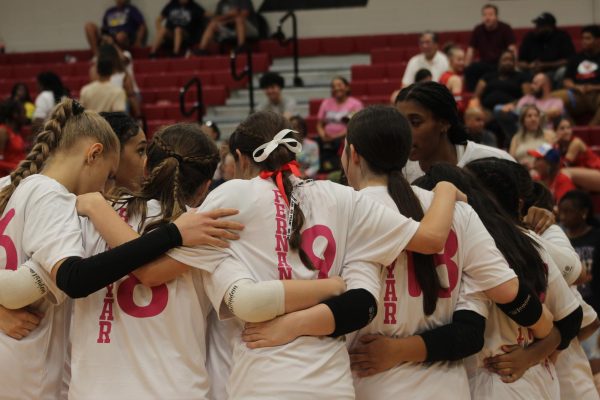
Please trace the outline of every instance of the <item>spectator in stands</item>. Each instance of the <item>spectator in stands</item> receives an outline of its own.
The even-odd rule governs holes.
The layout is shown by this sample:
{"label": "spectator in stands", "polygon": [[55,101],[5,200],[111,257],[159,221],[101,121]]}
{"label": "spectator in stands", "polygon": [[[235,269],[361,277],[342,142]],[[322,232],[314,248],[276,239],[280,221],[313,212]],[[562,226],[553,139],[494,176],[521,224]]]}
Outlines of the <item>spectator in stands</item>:
{"label": "spectator in stands", "polygon": [[282,90],[285,85],[284,78],[276,72],[267,72],[260,78],[260,87],[264,92],[266,96],[265,101],[258,106],[258,111],[271,111],[280,114],[289,119],[295,113],[296,102],[293,98],[282,94]]}
{"label": "spectator in stands", "polygon": [[554,93],[554,95],[562,99],[568,110],[570,115],[574,117],[579,117],[586,114],[593,114],[588,125],[600,125],[600,26],[596,25],[591,25],[582,28],[582,42],[581,40],[582,51],[569,59],[565,75],[564,84],[565,89]]}
{"label": "spectator in stands", "polygon": [[144,18],[138,8],[130,4],[129,0],[115,0],[115,6],[107,9],[103,17],[101,30],[92,22],[87,22],[85,26],[85,31],[87,40],[93,53],[96,54],[102,36],[110,36],[121,48],[126,49],[133,45],[136,47],[142,47],[146,36],[147,30]]}
{"label": "spectator in stands", "polygon": [[4,176],[10,173],[18,164],[22,160],[26,157],[25,148],[25,141],[19,133],[22,125],[26,122],[25,110],[22,103],[12,99],[8,99],[0,104],[0,175]]}
{"label": "spectator in stands", "polygon": [[[493,71],[496,67],[502,54],[506,49],[511,50],[516,56],[516,41],[514,33],[510,25],[498,20],[498,9],[495,5],[487,4],[482,7],[482,23],[476,26],[472,33],[466,55],[465,63],[467,67],[465,71],[465,81],[468,92],[473,92],[480,78],[487,73]],[[474,62],[475,51],[479,58],[479,62]]]}
{"label": "spectator in stands", "polygon": [[547,143],[554,144],[556,140],[556,134],[551,130],[543,130],[544,118],[539,109],[534,105],[526,105],[523,108],[519,118],[519,130],[512,138],[510,145],[509,153],[520,163],[524,165],[529,169],[533,168],[534,160],[530,152],[536,150],[542,145]]}
{"label": "spectator in stands", "polygon": [[156,52],[166,39],[172,39],[173,43],[172,54],[175,56],[182,56],[184,46],[189,46],[196,43],[199,39],[202,32],[202,27],[204,23],[205,10],[197,3],[193,0],[170,0],[168,4],[164,6],[156,22],[156,36],[155,41],[150,50],[150,58],[156,57]]}
{"label": "spectator in stands", "polygon": [[221,134],[220,130],[218,126],[215,122],[208,120],[210,121],[206,121],[200,126],[201,130],[215,141],[215,143],[219,143],[220,141]]}
{"label": "spectator in stands", "polygon": [[27,120],[31,122],[35,108],[35,106],[32,101],[28,88],[26,84],[22,82],[18,82],[12,87],[10,99],[20,102],[24,107]]}
{"label": "spectator in stands", "polygon": [[438,50],[438,37],[436,33],[430,31],[426,31],[419,37],[419,48],[421,53],[414,56],[409,60],[402,79],[402,85],[407,86],[415,82],[415,74],[421,69],[426,69],[430,71],[433,80],[437,81],[442,74],[448,69],[448,61],[445,55]]}
{"label": "spectator in stands", "polygon": [[289,118],[293,129],[299,133],[302,140],[302,151],[297,155],[297,160],[300,165],[302,174],[304,178],[315,178],[320,168],[319,149],[317,142],[307,137],[307,129],[305,120],[300,115],[296,115]]}
{"label": "spectator in stands", "polygon": [[516,101],[525,93],[529,91],[529,84],[525,76],[516,70],[516,62],[514,53],[511,51],[504,51],[501,56],[498,65],[497,71],[486,73],[478,83],[472,101],[472,106],[480,105],[484,108],[491,111],[498,106],[502,107],[506,104]]}
{"label": "spectator in stands", "polygon": [[584,300],[589,304],[598,312],[600,312],[600,266],[600,229],[598,226],[598,222],[594,217],[594,209],[592,200],[589,194],[583,191],[577,190],[573,190],[564,195],[558,205],[558,214],[560,222],[564,229],[573,247],[580,257],[585,273],[584,284],[578,286]]}
{"label": "spectator in stands", "polygon": [[482,109],[474,106],[465,111],[464,118],[466,131],[468,135],[468,139],[474,142],[493,147],[497,147],[497,140],[495,135],[489,130],[485,129],[485,115]]}
{"label": "spectator in stands", "polygon": [[535,105],[544,115],[545,125],[545,129],[552,130],[554,127],[553,123],[565,113],[564,105],[561,99],[551,96],[551,85],[550,78],[545,74],[540,72],[536,74],[529,88],[529,93],[519,99],[518,101],[509,103],[495,109],[494,115],[506,138],[511,139],[518,129],[518,117],[525,105]]}
{"label": "spectator in stands", "polygon": [[211,40],[217,35],[219,41],[231,38],[237,38],[237,44],[239,48],[245,45],[247,37],[253,38],[259,36],[258,25],[258,18],[251,0],[220,0],[217,5],[216,12],[208,24],[202,36],[197,53],[198,55],[206,54],[208,46]]}
{"label": "spectator in stands", "polygon": [[533,168],[537,175],[536,179],[541,182],[549,189],[553,196],[556,204],[558,204],[564,195],[568,192],[576,188],[569,176],[561,171],[560,162],[560,155],[558,150],[548,143],[544,143],[537,148],[528,150],[527,153],[534,158]]}
{"label": "spectator in stands", "polygon": [[414,82],[417,83],[425,82],[434,80],[433,79],[433,77],[431,73],[428,69],[424,68],[420,69],[415,73]]}
{"label": "spectator in stands", "polygon": [[126,94],[123,88],[114,85],[111,81],[111,77],[114,72],[114,65],[112,57],[107,57],[100,53],[97,62],[97,68],[98,80],[85,85],[81,90],[80,95],[80,102],[86,108],[98,112],[103,112],[126,111]]}
{"label": "spectator in stands", "polygon": [[446,47],[445,52],[449,61],[449,69],[443,73],[439,80],[439,82],[447,87],[454,96],[460,112],[464,112],[466,105],[464,98],[464,77],[463,77],[465,65],[465,54],[462,48],[453,44]]}
{"label": "spectator in stands", "polygon": [[339,152],[342,148],[347,131],[347,124],[354,113],[364,108],[362,102],[354,97],[350,96],[350,86],[348,81],[344,77],[338,76],[331,81],[331,97],[323,100],[320,106],[318,113],[317,131],[319,136],[319,149],[321,157],[321,171],[328,172],[340,170]]}
{"label": "spectator in stands", "polygon": [[576,185],[586,190],[598,192],[600,185],[600,157],[582,140],[578,137],[574,136],[571,121],[566,118],[562,118],[556,125],[557,146],[560,152],[563,170],[571,176],[571,178]]}
{"label": "spectator in stands", "polygon": [[414,84],[401,90],[396,100],[396,107],[407,119],[411,125],[413,142],[405,172],[407,178],[410,183],[422,175],[435,163],[444,162],[462,167],[471,161],[482,158],[493,157],[515,161],[510,155],[502,150],[470,141],[466,131],[460,121],[456,103],[453,96],[445,86],[435,82],[424,82],[426,83]]}
{"label": "spectator in stands", "polygon": [[542,72],[548,75],[557,85],[561,83],[563,78],[568,60],[575,54],[575,49],[570,35],[566,32],[556,27],[556,20],[553,14],[545,12],[536,17],[532,22],[536,25],[534,30],[527,33],[522,42],[519,49],[519,69],[532,75]]}
{"label": "spectator in stands", "polygon": [[41,72],[37,77],[38,91],[38,95],[35,101],[35,109],[33,115],[32,127],[34,132],[37,132],[37,128],[41,127],[44,120],[47,119],[55,105],[59,102],[63,96],[69,96],[69,90],[63,85],[59,76],[52,72]]}

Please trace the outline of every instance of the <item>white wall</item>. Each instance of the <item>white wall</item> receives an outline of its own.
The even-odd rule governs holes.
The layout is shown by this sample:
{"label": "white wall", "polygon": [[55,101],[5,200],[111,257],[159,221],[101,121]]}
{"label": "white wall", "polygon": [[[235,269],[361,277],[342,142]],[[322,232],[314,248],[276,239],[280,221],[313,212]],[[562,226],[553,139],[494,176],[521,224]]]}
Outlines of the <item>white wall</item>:
{"label": "white wall", "polygon": [[[334,36],[421,31],[427,29],[440,30],[461,30],[470,29],[479,21],[480,7],[490,0],[369,0],[368,7],[343,9],[308,11],[298,11],[300,36],[305,37]],[[99,22],[105,8],[114,3],[110,0],[0,0],[0,38],[4,41],[8,52],[41,50],[86,48],[83,26],[86,20]],[[600,21],[600,0],[492,0],[491,2],[499,6],[501,19],[509,22],[515,27],[531,27],[531,19],[544,10],[554,13],[560,25],[586,24]],[[154,31],[154,20],[167,0],[132,0],[146,16],[152,40]],[[266,15],[273,28],[282,13],[270,13]],[[218,0],[198,0],[206,9],[213,9]],[[254,0],[255,5],[260,5],[263,0]]]}

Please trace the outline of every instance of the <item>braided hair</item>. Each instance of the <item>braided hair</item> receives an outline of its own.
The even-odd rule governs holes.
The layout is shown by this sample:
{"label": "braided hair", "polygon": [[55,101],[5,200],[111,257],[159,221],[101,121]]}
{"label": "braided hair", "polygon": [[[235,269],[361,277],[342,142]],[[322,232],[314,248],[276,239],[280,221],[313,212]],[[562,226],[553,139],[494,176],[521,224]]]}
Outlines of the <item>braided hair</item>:
{"label": "braided hair", "polygon": [[0,191],[0,213],[3,213],[10,198],[23,179],[31,175],[40,173],[47,159],[58,150],[69,149],[82,138],[92,138],[102,144],[106,152],[119,152],[120,146],[118,139],[108,123],[94,111],[85,110],[77,101],[64,97],[61,102],[55,106],[49,118],[45,123],[43,129],[37,136],[33,147],[29,153],[10,174],[11,183]]}
{"label": "braided hair", "polygon": [[[205,134],[201,130],[197,124],[179,123],[164,128],[155,134],[148,148],[147,167],[150,175],[145,179],[139,192],[132,192],[124,188],[117,189],[115,195],[109,197],[114,202],[127,207],[128,216],[141,215],[139,231],[145,233],[165,223],[172,221],[186,211],[186,207],[193,198],[199,188],[213,177],[219,161],[219,152],[214,142]],[[160,203],[161,215],[159,219],[143,227],[147,216],[147,202],[153,199]]]}

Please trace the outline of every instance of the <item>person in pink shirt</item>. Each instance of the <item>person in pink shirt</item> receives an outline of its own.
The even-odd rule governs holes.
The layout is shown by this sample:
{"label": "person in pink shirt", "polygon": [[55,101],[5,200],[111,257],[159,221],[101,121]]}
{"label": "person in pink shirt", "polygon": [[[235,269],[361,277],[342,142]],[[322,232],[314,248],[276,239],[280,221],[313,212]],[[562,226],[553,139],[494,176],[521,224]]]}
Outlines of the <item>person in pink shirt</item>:
{"label": "person in pink shirt", "polygon": [[339,154],[342,148],[344,138],[347,132],[347,124],[352,115],[364,108],[362,102],[354,97],[350,96],[350,86],[348,81],[344,77],[338,76],[331,80],[331,97],[323,100],[319,109],[318,114],[317,132],[319,136],[318,140],[320,149],[321,159],[321,171],[326,172],[336,171],[340,169]]}
{"label": "person in pink shirt", "polygon": [[546,129],[553,129],[553,122],[561,117],[564,113],[564,103],[560,98],[552,97],[551,94],[551,82],[547,75],[543,73],[539,73],[534,76],[531,85],[531,93],[524,96],[517,102],[516,107],[518,113],[526,105],[533,104],[545,114],[547,123],[546,124]]}

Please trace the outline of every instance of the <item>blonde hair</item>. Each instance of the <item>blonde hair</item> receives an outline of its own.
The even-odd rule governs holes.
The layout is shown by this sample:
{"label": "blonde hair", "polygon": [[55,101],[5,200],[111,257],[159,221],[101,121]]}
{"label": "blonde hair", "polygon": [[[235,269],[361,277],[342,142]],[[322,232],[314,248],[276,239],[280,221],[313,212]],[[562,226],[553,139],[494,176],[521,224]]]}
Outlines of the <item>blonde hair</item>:
{"label": "blonde hair", "polygon": [[[532,133],[534,138],[538,138],[543,137],[544,133],[543,127],[545,124],[545,116],[538,107],[532,104],[530,104],[522,107],[519,118],[519,130],[515,135],[520,141],[524,140],[526,136],[530,135]],[[538,113],[539,117],[539,124],[538,128],[535,132],[528,132],[525,128],[524,123],[526,115],[532,109]]]}
{"label": "blonde hair", "polygon": [[95,112],[83,109],[81,105],[73,99],[64,98],[53,109],[41,132],[37,135],[34,146],[26,157],[10,175],[11,183],[0,191],[0,213],[3,213],[10,198],[23,179],[31,175],[40,173],[45,163],[52,154],[61,149],[69,149],[82,138],[92,138],[102,144],[105,152],[120,152],[119,140],[107,121]]}

